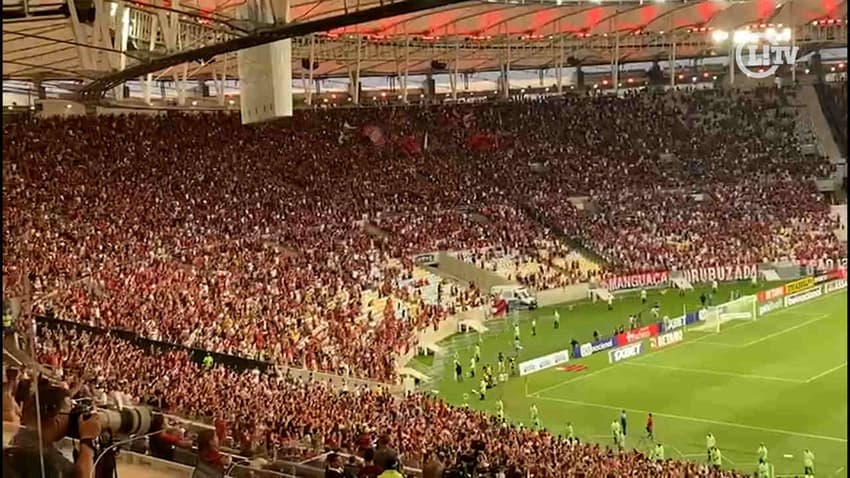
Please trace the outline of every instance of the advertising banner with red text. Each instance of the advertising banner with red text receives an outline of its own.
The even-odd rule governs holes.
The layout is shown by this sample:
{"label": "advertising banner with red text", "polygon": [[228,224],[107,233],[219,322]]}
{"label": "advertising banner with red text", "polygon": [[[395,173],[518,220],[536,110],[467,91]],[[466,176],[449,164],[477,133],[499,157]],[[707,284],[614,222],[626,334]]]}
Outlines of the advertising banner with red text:
{"label": "advertising banner with red text", "polygon": [[760,303],[771,301],[775,299],[781,299],[785,294],[785,289],[782,285],[768,290],[762,291],[757,292],[757,301]]}
{"label": "advertising banner with red text", "polygon": [[721,282],[746,280],[757,276],[758,270],[757,265],[753,264],[751,265],[740,265],[720,266],[686,269],[680,271],[685,279],[692,284],[716,281]]}
{"label": "advertising banner with red text", "polygon": [[799,265],[808,268],[812,273],[815,271],[828,271],[847,267],[848,262],[846,257],[842,258],[810,259],[802,259],[798,260]]}
{"label": "advertising banner with red text", "polygon": [[659,323],[653,323],[646,326],[639,328],[627,331],[616,336],[616,343],[618,347],[621,347],[628,344],[651,337],[656,337],[659,333]]}
{"label": "advertising banner with red text", "polygon": [[602,282],[602,286],[606,288],[610,291],[622,290],[640,288],[647,288],[661,286],[666,284],[669,278],[669,273],[666,271],[654,272],[625,275],[609,277]]}

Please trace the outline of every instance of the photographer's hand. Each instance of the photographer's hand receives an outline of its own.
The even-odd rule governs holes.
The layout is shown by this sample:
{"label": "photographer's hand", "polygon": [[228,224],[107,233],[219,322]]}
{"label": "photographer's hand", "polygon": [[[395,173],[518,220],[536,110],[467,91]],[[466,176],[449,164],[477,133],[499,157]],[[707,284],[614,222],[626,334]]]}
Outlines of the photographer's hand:
{"label": "photographer's hand", "polygon": [[80,447],[75,466],[75,474],[76,478],[87,478],[92,477],[94,461],[94,449],[91,444],[92,440],[96,440],[100,434],[101,428],[97,414],[93,413],[87,417],[81,415],[78,419],[78,423],[80,435]]}

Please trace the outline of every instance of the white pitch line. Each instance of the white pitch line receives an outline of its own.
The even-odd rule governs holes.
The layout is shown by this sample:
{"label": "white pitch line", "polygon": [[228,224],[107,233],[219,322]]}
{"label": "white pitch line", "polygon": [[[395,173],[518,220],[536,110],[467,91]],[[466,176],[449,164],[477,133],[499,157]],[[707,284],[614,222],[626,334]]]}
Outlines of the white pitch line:
{"label": "white pitch line", "polygon": [[847,443],[847,439],[842,438],[776,429],[736,423],[726,422],[696,417],[689,417],[646,410],[625,408],[621,406],[617,406],[549,397],[536,397],[539,399],[593,408],[598,408],[612,410],[623,410],[630,412],[644,414],[653,413],[653,416],[663,417],[680,420],[734,428],[738,428],[780,434],[843,443]]}
{"label": "white pitch line", "polygon": [[818,374],[806,380],[805,383],[809,383],[814,381],[825,376],[842,368],[846,366],[847,366],[847,362],[844,362],[844,363],[825,371]]}
{"label": "white pitch line", "polygon": [[670,445],[671,449],[677,453],[682,457],[686,457],[686,455],[681,452],[677,447]]}
{"label": "white pitch line", "polygon": [[579,375],[578,377],[572,378],[554,385],[550,386],[534,392],[526,396],[533,397],[538,397],[541,393],[556,389],[568,384],[576,382],[610,370],[615,368],[612,366],[607,366],[600,369],[589,373],[585,375]]}
{"label": "white pitch line", "polygon": [[736,378],[753,379],[800,384],[806,382],[802,380],[784,378],[780,377],[764,376],[759,375],[741,374],[730,372],[726,372],[703,369],[688,368],[671,366],[659,365],[637,362],[631,361],[633,362],[623,362],[627,365],[661,369],[711,375],[734,377]]}
{"label": "white pitch line", "polygon": [[[681,342],[647,354],[627,362],[626,361],[608,365],[603,368],[575,378],[567,380],[531,393],[528,397],[536,397],[545,392],[559,388],[564,385],[585,379],[616,367],[625,363],[634,363],[667,351],[679,348],[691,344],[700,342],[704,339],[715,337],[716,334],[710,333],[699,337]],[[780,317],[793,309],[803,305],[807,305],[825,298],[834,296],[834,294],[828,294],[802,303],[796,304],[771,314],[766,320],[773,318]],[[731,325],[722,329],[720,335],[738,327],[761,322],[758,320],[745,320]]]}
{"label": "white pitch line", "polygon": [[838,476],[844,469],[844,467],[841,467],[834,472],[834,476]]}
{"label": "white pitch line", "polygon": [[753,341],[743,344],[738,347],[745,348],[762,342],[770,339],[787,333],[823,319],[830,316],[827,314],[822,314],[809,320],[788,328],[772,333]]}

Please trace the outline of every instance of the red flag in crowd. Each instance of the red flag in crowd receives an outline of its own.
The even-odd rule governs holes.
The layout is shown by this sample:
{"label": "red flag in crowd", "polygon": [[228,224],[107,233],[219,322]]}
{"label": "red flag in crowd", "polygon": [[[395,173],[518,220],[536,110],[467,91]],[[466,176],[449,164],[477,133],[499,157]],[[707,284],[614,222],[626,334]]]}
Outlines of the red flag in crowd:
{"label": "red flag in crowd", "polygon": [[493,149],[497,144],[497,137],[494,135],[478,132],[470,135],[467,140],[467,144],[468,148],[474,151],[488,151]]}
{"label": "red flag in crowd", "polygon": [[365,125],[362,130],[363,135],[369,139],[374,145],[379,146],[383,146],[386,142],[385,136],[383,131],[381,127],[374,125]]}
{"label": "red flag in crowd", "polygon": [[417,156],[422,153],[422,149],[415,136],[413,135],[408,135],[399,139],[398,144],[402,151],[407,157]]}

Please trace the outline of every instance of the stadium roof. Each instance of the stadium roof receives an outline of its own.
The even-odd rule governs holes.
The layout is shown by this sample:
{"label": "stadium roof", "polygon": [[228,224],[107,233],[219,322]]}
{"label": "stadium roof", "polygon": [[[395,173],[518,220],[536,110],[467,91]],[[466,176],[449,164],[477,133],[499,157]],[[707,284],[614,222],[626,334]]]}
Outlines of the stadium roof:
{"label": "stadium roof", "polygon": [[[710,40],[714,29],[730,31],[751,25],[795,27],[798,43],[806,47],[846,46],[846,0],[760,0],[740,2],[708,1],[695,2],[669,1],[578,2],[565,0],[532,2],[462,2],[344,27],[327,29],[313,37],[296,37],[293,41],[293,78],[302,75],[311,55],[317,64],[313,77],[346,76],[358,61],[363,75],[415,74],[432,71],[432,59],[459,71],[493,71],[509,60],[511,69],[534,69],[564,65],[565,56],[587,63],[608,63],[616,50],[621,62],[666,58],[675,40],[677,58],[705,56],[718,47]],[[238,78],[238,67],[234,51],[205,56],[193,55],[199,48],[262,37],[276,27],[238,19],[238,0],[193,0],[180,4],[166,0],[133,3],[97,0],[85,7],[75,0],[4,0],[3,41],[3,79],[50,79],[93,80],[136,66],[135,72],[153,73],[153,78],[180,79]],[[386,6],[382,0],[293,0],[289,18],[297,25]],[[158,69],[157,61],[181,53],[180,63],[166,62]],[[391,4],[397,6],[422,0],[406,0]],[[825,25],[812,26],[821,19]]]}

